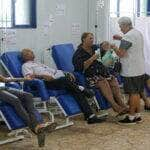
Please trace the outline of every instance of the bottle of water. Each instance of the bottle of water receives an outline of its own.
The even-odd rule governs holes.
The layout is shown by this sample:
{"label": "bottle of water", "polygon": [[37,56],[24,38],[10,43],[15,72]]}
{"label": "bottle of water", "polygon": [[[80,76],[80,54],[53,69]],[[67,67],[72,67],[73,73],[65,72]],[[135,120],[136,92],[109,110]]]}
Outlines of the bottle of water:
{"label": "bottle of water", "polygon": [[97,49],[95,52],[96,55],[98,55],[97,61],[101,62],[101,56],[100,49]]}

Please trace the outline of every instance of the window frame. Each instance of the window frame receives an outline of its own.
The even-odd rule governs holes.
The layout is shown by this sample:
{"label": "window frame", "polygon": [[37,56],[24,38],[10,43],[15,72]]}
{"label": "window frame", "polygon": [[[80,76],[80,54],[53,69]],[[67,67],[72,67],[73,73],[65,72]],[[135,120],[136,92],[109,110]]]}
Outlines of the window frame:
{"label": "window frame", "polygon": [[25,29],[32,28],[37,28],[37,24],[36,17],[37,19],[36,15],[37,15],[36,11],[37,1],[36,0],[32,0],[28,1],[30,2],[30,20],[29,24],[25,25],[24,24],[16,25],[15,22],[15,0],[11,0],[12,5],[10,6],[12,6],[11,9],[11,16],[12,20],[11,21],[11,27],[0,27],[0,29],[7,28],[11,29],[15,29],[16,28],[17,29],[18,28],[22,29],[21,28]]}
{"label": "window frame", "polygon": [[[137,6],[136,17],[141,17],[140,10],[141,9],[140,6],[140,0],[137,0]],[[147,0],[146,14],[146,17],[149,17],[150,15],[150,0]],[[117,10],[116,15],[117,13],[116,17],[120,17],[120,0],[117,0],[117,5],[116,3],[117,7],[117,9],[116,12]]]}
{"label": "window frame", "polygon": [[147,13],[146,11],[147,16],[150,16],[150,0],[147,0]]}

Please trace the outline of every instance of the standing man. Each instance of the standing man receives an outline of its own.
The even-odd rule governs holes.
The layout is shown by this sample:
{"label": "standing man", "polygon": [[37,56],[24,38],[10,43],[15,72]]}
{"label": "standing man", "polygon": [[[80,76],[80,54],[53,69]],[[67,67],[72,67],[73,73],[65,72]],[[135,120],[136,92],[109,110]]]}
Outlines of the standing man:
{"label": "standing man", "polygon": [[114,35],[113,38],[116,40],[121,40],[119,48],[116,46],[114,46],[114,49],[117,54],[121,59],[122,68],[121,73],[121,74],[124,78],[124,89],[125,93],[129,94],[129,115],[124,118],[124,119],[119,121],[120,123],[125,124],[134,124],[142,120],[141,118],[140,111],[140,93],[143,92],[144,88],[144,75],[145,73],[144,64],[143,39],[143,37],[141,33],[137,30],[133,28],[131,19],[127,17],[121,17],[118,22],[119,26],[121,30],[124,35],[122,36],[118,35]]}

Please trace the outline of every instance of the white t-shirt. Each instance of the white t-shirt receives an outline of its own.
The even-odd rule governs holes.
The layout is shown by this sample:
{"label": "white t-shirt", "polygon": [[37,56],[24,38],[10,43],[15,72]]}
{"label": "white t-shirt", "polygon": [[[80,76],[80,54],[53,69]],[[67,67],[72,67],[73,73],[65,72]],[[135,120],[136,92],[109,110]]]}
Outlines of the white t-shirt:
{"label": "white t-shirt", "polygon": [[44,64],[38,63],[34,61],[29,61],[25,63],[22,65],[22,72],[23,76],[32,75],[32,74],[39,75],[47,75],[51,76],[55,79],[65,76],[63,72],[64,71],[58,70],[56,70],[51,68]]}
{"label": "white t-shirt", "polygon": [[122,38],[124,40],[128,41],[132,43],[132,45],[127,51],[127,55],[120,59],[122,64],[122,68],[121,75],[127,77],[131,77],[143,75],[145,73],[144,60],[144,43],[142,34],[137,30],[136,29],[132,29],[126,33]]}

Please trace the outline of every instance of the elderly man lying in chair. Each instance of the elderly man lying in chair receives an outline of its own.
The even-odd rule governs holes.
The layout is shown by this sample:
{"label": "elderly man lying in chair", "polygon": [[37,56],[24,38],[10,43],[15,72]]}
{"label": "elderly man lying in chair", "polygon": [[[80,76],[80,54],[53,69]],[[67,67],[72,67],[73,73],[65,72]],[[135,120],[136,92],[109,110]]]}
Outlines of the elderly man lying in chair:
{"label": "elderly man lying in chair", "polygon": [[48,89],[59,90],[64,90],[64,89],[68,92],[75,98],[81,109],[84,114],[85,119],[85,121],[86,119],[88,124],[95,123],[99,123],[105,120],[107,118],[105,117],[98,117],[95,115],[90,107],[86,98],[92,98],[94,94],[89,90],[81,86],[79,86],[74,82],[75,80],[74,76],[70,73],[66,73],[60,70],[55,70],[43,64],[35,62],[34,59],[35,57],[33,51],[29,49],[23,49],[22,52],[22,57],[25,63],[23,64],[22,68],[22,72],[25,77],[34,78],[38,78],[46,80],[44,81]]}
{"label": "elderly man lying in chair", "polygon": [[35,113],[36,111],[33,104],[33,97],[30,93],[24,92],[20,90],[15,89],[6,87],[5,84],[5,83],[23,80],[31,80],[28,78],[5,78],[4,76],[0,75],[0,95],[1,101],[5,102],[13,106],[17,113],[24,122],[28,125],[32,132],[36,134],[38,139],[38,143],[40,147],[44,146],[45,138],[45,134],[46,132],[54,130],[56,127],[56,123],[52,123],[48,122],[46,123],[40,122],[37,118]]}

